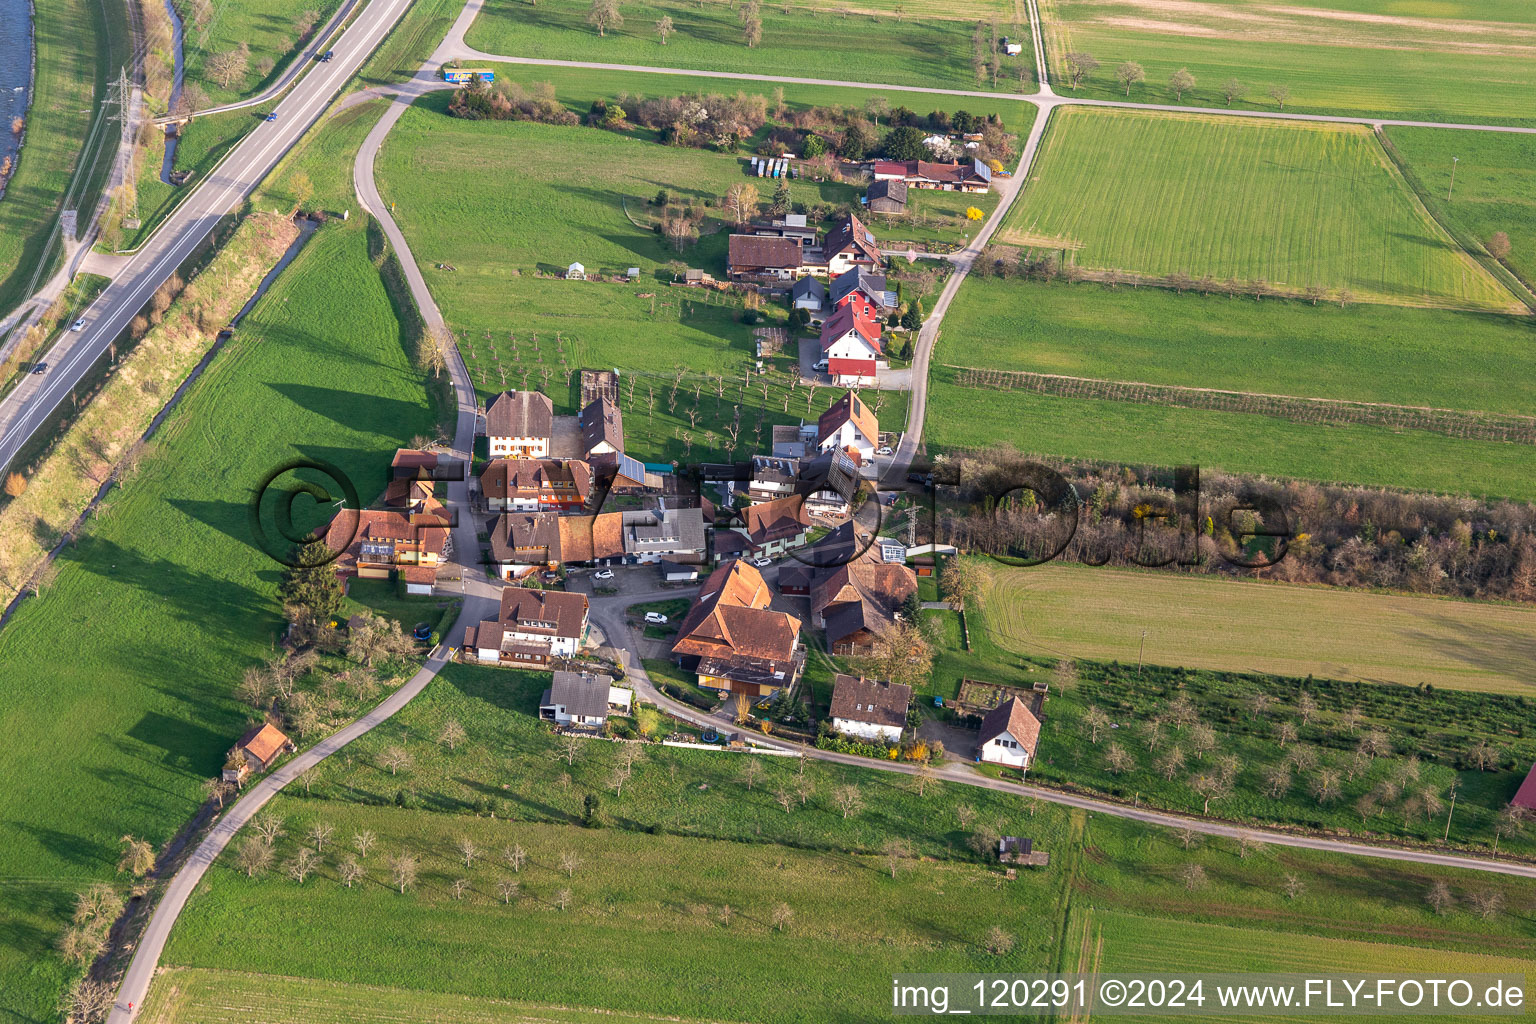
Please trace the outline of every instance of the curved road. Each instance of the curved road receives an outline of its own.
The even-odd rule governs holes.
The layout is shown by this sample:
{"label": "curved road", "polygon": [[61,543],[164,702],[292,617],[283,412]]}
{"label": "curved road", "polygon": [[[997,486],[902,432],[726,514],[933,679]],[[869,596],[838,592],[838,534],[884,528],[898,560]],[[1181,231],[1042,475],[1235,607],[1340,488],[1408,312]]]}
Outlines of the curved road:
{"label": "curved road", "polygon": [[186,260],[226,213],[236,209],[294,143],[317,121],[336,93],[354,74],[410,5],[411,0],[371,0],[337,42],[338,57],[306,74],[276,108],[276,122],[259,124],[223,161],[216,172],[200,182],[82,315],[86,325],[80,332],[66,331],[44,357],[50,366],[44,375],[27,375],[0,403],[0,468],[6,467],[165,280]]}
{"label": "curved road", "polygon": [[[393,716],[425,688],[445,664],[441,647],[409,681],[369,712],[272,772],[228,808],[172,879],[155,910],[125,975],[107,1024],[128,1024],[145,996],[174,923],[203,875],[236,834],[273,796],[309,768]],[[939,773],[944,781],[1020,795],[1160,827],[1187,828],[1210,835],[1251,839],[1275,845],[1534,878],[1536,865],[1421,850],[1363,844],[1257,828],[1139,808],[990,778],[953,762]],[[430,331],[439,332],[445,324],[403,236],[376,188],[373,170],[378,151],[404,110],[425,92],[445,87],[432,70],[449,60],[466,56],[519,63],[564,64],[569,62],[523,60],[478,53],[463,46],[463,34],[480,10],[481,0],[469,0],[442,44],[412,79],[396,89],[395,100],[365,140],[354,163],[354,187],[363,206],[376,217],[399,258],[413,296]],[[942,316],[967,271],[1015,197],[1032,164],[1050,109],[1068,103],[1089,103],[1055,97],[1046,79],[1034,0],[1029,3],[1037,63],[1041,70],[1041,94],[1021,97],[1042,108],[1026,140],[1017,172],[1001,189],[1004,198],[970,246],[954,257],[956,267],[922,333],[914,369],[913,421],[892,469],[910,463],[921,427],[927,362]],[[629,604],[676,591],[592,598],[591,620],[610,644],[625,648],[632,656],[628,676],[638,695],[684,721],[718,727],[722,721],[665,697],[652,683],[641,664],[635,639],[623,612]],[[475,390],[456,346],[446,354],[459,408],[453,448],[456,457],[469,459],[477,425]],[[498,589],[475,565],[462,566],[464,605],[450,635],[495,613]],[[768,737],[753,740],[760,745],[844,765],[909,774],[914,767],[860,758]],[[861,87],[856,83],[579,63],[583,67]],[[479,543],[472,519],[466,514],[454,529],[455,552],[478,562]],[[468,509],[468,482],[449,484],[449,507]],[[351,50],[352,58],[332,70],[360,62],[373,47]],[[1097,105],[1182,110],[1191,108],[1093,102]],[[1534,131],[1463,125],[1435,125],[1480,130]],[[912,90],[993,97],[997,95],[950,90]],[[1302,115],[1303,119],[1378,122]],[[398,5],[402,0],[374,0],[374,5]],[[907,91],[905,87],[867,85],[871,88]],[[318,116],[318,110],[307,114],[305,128]],[[386,28],[400,12],[391,12]],[[241,166],[260,166],[250,159]],[[278,142],[269,141],[263,155]]]}

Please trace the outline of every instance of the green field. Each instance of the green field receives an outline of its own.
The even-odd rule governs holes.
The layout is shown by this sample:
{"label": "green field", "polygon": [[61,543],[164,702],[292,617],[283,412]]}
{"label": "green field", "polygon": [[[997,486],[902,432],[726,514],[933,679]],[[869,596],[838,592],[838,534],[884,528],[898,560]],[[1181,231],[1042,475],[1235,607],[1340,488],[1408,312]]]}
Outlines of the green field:
{"label": "green field", "polygon": [[1353,306],[1178,293],[1162,288],[1109,288],[1096,284],[1039,284],[977,276],[967,280],[946,314],[937,361],[972,367],[1311,397],[1526,415],[1536,406],[1536,323],[1525,317],[1362,304]]}
{"label": "green field", "polygon": [[[270,656],[282,623],[275,587],[279,568],[252,540],[246,509],[252,488],[285,459],[308,456],[336,464],[362,483],[383,479],[379,458],[433,424],[420,380],[402,350],[398,320],[368,255],[362,222],[317,233],[166,423],[136,478],[108,500],[86,534],[64,554],[58,581],[22,607],[0,636],[0,723],[29,740],[1,755],[0,834],[5,838],[0,874],[12,880],[0,897],[4,916],[15,923],[0,942],[0,1006],[26,1020],[51,1015],[68,971],[49,950],[68,917],[73,891],[89,880],[112,877],[121,834],[132,833],[160,846],[177,831],[203,799],[199,787],[218,767],[249,713],[231,698],[243,669]],[[353,148],[372,121],[359,116],[351,126]]]}
{"label": "green field", "polygon": [[408,9],[385,39],[359,71],[353,85],[372,86],[397,83],[411,77],[426,60],[445,36],[463,5],[452,0],[416,0]]}
{"label": "green field", "polygon": [[1042,0],[1040,5],[1055,88],[1070,92],[1063,74],[1063,55],[1073,50],[1090,52],[1102,66],[1078,92],[1098,98],[1126,98],[1114,79],[1114,67],[1129,59],[1145,65],[1146,84],[1131,88],[1131,100],[1160,103],[1176,102],[1166,85],[1172,72],[1186,66],[1198,81],[1182,102],[1203,106],[1222,106],[1221,83],[1233,76],[1246,86],[1246,97],[1233,105],[1253,109],[1276,109],[1266,90],[1277,83],[1291,89],[1285,109],[1427,120],[1531,124],[1536,90],[1527,67],[1536,47],[1536,18],[1523,0],[1447,0],[1430,3],[1382,3],[1377,0],[1288,0],[1264,5],[1235,0],[1212,0],[1193,6],[1146,0]]}
{"label": "green field", "polygon": [[933,450],[980,449],[1004,443],[1030,454],[1165,466],[1192,464],[1235,472],[1399,488],[1536,500],[1536,452],[1524,445],[1469,440],[1420,430],[1395,431],[1377,426],[1334,427],[1288,421],[1263,415],[961,387],[955,383],[957,372],[941,363],[949,359],[941,348],[931,375],[925,438]]}
{"label": "green field", "polygon": [[1525,607],[1231,580],[1062,564],[1023,569],[998,569],[987,611],[998,645],[1021,654],[1135,661],[1143,629],[1147,631],[1145,658],[1150,663],[1233,671],[1323,677],[1521,693],[1533,693],[1527,662],[1532,653],[1528,639],[1536,630],[1536,610]]}
{"label": "green field", "polygon": [[119,67],[129,62],[129,40],[125,10],[119,0],[67,0],[41,5],[35,12],[36,75],[27,120],[25,141],[0,204],[0,318],[46,280],[63,252],[52,235],[59,211],[65,207],[79,210],[82,228],[106,181],[119,140],[119,126],[107,118],[116,108],[103,112],[102,101],[109,81],[115,82]]}
{"label": "green field", "polygon": [[[307,13],[314,15],[312,32],[317,32],[340,6],[340,0],[266,0],[258,4],[242,0],[213,0],[211,16],[204,25],[194,21],[185,3],[177,5],[185,18],[184,51],[186,82],[196,82],[212,106],[248,97],[271,84],[300,49],[298,23]],[[223,86],[208,75],[207,66],[213,56],[238,48],[243,42],[249,49],[247,72]]]}
{"label": "green field", "polygon": [[[753,49],[744,44],[742,26],[734,5],[718,3],[699,4],[653,0],[627,3],[622,10],[624,25],[601,36],[586,21],[589,5],[578,0],[547,0],[534,6],[518,0],[490,0],[467,34],[467,44],[484,52],[525,57],[606,62],[968,90],[993,88],[990,75],[979,84],[972,71],[973,24],[950,18],[842,16],[826,5],[765,5],[762,11],[762,42]],[[1026,43],[1023,56],[1002,57],[996,89],[1010,93],[1035,92],[1027,16],[1017,23],[1000,20],[999,34]],[[662,46],[654,26],[663,17],[671,18],[675,31]]]}
{"label": "green field", "polygon": [[1349,291],[1358,299],[1480,309],[1525,309],[1429,217],[1366,128],[1353,126],[1117,111],[1101,108],[1066,108],[1055,115],[1030,184],[999,232],[998,242],[1065,250],[1078,267],[1165,276],[1174,274],[1270,284],[1297,293],[1312,286]]}
{"label": "green field", "polygon": [[1393,127],[1385,134],[1425,188],[1431,209],[1472,240],[1485,245],[1496,232],[1506,232],[1512,245],[1506,263],[1529,285],[1536,283],[1536,140],[1526,135]]}

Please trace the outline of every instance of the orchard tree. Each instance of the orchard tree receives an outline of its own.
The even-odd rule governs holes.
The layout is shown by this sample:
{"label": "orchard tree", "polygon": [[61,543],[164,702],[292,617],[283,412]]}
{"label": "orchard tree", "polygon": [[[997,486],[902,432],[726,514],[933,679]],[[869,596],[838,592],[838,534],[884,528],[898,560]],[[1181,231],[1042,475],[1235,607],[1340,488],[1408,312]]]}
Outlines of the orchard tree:
{"label": "orchard tree", "polygon": [[1089,53],[1082,51],[1071,51],[1066,54],[1064,60],[1067,77],[1072,89],[1076,90],[1100,65],[1098,61]]}
{"label": "orchard tree", "polygon": [[588,23],[598,28],[600,36],[604,36],[609,28],[617,29],[623,26],[623,17],[619,9],[618,0],[592,0],[587,17]]}
{"label": "orchard tree", "polygon": [[1182,101],[1183,94],[1194,89],[1196,82],[1195,78],[1187,68],[1180,68],[1171,75],[1168,84],[1169,91],[1175,95],[1176,100]]}
{"label": "orchard tree", "polygon": [[1125,95],[1129,96],[1132,86],[1145,82],[1146,76],[1145,71],[1142,65],[1133,61],[1127,61],[1120,64],[1116,69],[1115,75],[1118,83],[1124,89]]}

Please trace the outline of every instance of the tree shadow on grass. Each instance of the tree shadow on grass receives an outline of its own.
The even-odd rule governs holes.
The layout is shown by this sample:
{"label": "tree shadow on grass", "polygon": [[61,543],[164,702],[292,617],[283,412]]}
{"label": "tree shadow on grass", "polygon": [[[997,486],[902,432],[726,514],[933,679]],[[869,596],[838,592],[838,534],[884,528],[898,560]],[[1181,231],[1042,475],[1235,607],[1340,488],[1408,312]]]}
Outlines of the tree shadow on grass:
{"label": "tree shadow on grass", "polygon": [[[329,419],[346,428],[366,434],[384,437],[396,437],[406,433],[401,428],[418,423],[426,430],[428,415],[424,402],[417,403],[371,394],[363,394],[331,388],[287,382],[267,382],[267,386],[306,411]],[[398,367],[388,367],[389,372],[399,372]]]}

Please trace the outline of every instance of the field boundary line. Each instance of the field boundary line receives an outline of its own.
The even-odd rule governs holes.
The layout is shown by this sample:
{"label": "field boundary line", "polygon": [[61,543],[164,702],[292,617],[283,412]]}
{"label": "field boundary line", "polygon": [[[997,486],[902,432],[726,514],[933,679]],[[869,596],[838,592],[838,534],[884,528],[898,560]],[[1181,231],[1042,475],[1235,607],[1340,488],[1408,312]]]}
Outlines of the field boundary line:
{"label": "field boundary line", "polygon": [[1266,415],[1302,422],[1341,426],[1369,425],[1400,429],[1420,429],[1455,437],[1536,445],[1536,417],[1513,414],[1481,413],[1430,407],[1286,395],[1131,381],[1123,381],[1022,371],[1009,371],[944,364],[950,369],[958,371],[955,383],[962,388],[1020,390],[1060,397],[1086,398],[1140,404],[1173,405],[1191,408]]}

